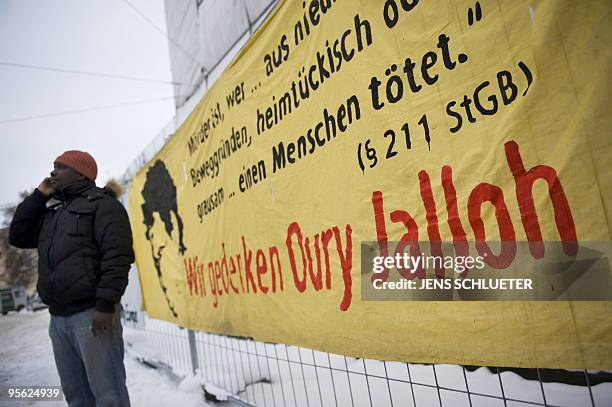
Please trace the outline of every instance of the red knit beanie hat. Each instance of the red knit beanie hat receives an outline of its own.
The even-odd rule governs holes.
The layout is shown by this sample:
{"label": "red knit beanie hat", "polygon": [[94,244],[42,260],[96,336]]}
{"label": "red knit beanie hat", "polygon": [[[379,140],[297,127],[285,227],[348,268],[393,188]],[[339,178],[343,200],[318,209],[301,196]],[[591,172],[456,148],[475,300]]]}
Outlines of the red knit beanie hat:
{"label": "red knit beanie hat", "polygon": [[87,152],[76,150],[68,150],[56,158],[54,162],[64,164],[77,172],[95,182],[97,175],[97,165],[93,157]]}

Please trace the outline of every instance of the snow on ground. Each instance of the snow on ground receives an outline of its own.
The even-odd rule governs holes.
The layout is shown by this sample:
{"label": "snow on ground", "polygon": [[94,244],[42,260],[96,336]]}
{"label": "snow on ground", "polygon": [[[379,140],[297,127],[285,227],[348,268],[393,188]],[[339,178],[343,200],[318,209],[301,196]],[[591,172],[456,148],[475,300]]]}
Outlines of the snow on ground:
{"label": "snow on ground", "polygon": [[[197,332],[195,340],[200,368],[198,374],[200,382],[206,383],[208,392],[216,394],[215,387],[257,406],[308,407],[330,406],[383,407],[401,406],[440,407],[440,400],[443,407],[504,407],[503,396],[525,402],[507,401],[507,407],[527,407],[527,402],[544,404],[543,386],[547,403],[554,406],[587,407],[592,405],[587,387],[555,383],[545,383],[541,386],[538,381],[524,379],[514,372],[506,371],[499,375],[484,367],[471,372],[454,365],[436,365],[435,372],[432,365],[410,364],[345,357],[281,344],[274,344]],[[189,372],[191,363],[188,348],[187,331],[167,322],[144,318],[145,329],[125,328],[124,335],[132,350],[152,361],[164,363],[179,372]],[[612,407],[612,383],[604,383],[591,387],[596,407]],[[438,395],[436,384],[449,390],[442,389]],[[470,403],[467,394],[468,386],[472,394]],[[410,385],[409,380],[419,384]]]}
{"label": "snow on ground", "polygon": [[[49,312],[45,309],[35,312],[23,311],[19,313],[11,313],[0,317],[0,392],[12,386],[58,386],[60,382],[55,366],[50,339],[48,335]],[[127,384],[132,406],[159,407],[177,406],[186,407],[202,407],[211,405],[204,402],[202,393],[194,379],[186,379],[178,385],[167,376],[140,363],[127,353],[124,364],[127,371]],[[65,406],[65,402],[20,402],[0,400],[0,407],[40,406],[48,407]]]}
{"label": "snow on ground", "polygon": [[[205,383],[208,391],[215,394],[233,394],[255,405],[281,407],[356,406],[360,407],[413,406],[413,398],[418,407],[440,407],[439,398],[444,407],[474,407],[505,406],[501,399],[472,395],[471,404],[465,393],[467,380],[470,392],[511,398],[544,404],[540,382],[526,380],[511,371],[493,375],[487,368],[480,368],[473,372],[464,372],[460,366],[436,365],[435,373],[431,365],[410,364],[359,359],[329,354],[292,346],[269,344],[197,332],[195,338],[200,368],[196,377],[186,377],[180,384],[162,369],[152,369],[137,361],[135,357],[145,357],[147,361],[163,363],[174,368],[174,373],[183,376],[190,373],[191,363],[187,341],[187,331],[166,322],[146,319],[146,330],[124,327],[124,336],[127,352],[125,360],[130,398],[134,407],[164,407],[169,406],[196,407],[218,405],[204,403],[200,385]],[[0,390],[13,386],[37,385],[42,386],[59,384],[47,331],[49,319],[48,310],[36,312],[23,312],[0,317]],[[558,406],[592,406],[587,388],[556,383],[543,383],[547,403]],[[612,383],[603,383],[592,388],[596,407],[612,406]],[[39,406],[39,403],[0,401],[0,406]],[[529,404],[509,401],[506,406],[517,407]],[[45,406],[54,407],[66,404],[46,402]],[[436,382],[441,387],[460,391],[436,390]],[[409,379],[418,384],[410,385]]]}

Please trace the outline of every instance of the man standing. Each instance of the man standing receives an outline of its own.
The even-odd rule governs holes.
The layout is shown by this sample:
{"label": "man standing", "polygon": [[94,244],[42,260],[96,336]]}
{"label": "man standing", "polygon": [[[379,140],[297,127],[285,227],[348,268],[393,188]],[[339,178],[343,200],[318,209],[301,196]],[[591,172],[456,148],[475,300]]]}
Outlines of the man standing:
{"label": "man standing", "polygon": [[42,301],[48,305],[51,316],[49,329],[56,365],[69,407],[110,406],[124,407],[130,405],[123,361],[124,352],[120,314],[121,308],[120,301],[128,282],[128,272],[134,259],[131,230],[126,211],[109,189],[96,187],[97,165],[92,156],[85,152],[70,149],[56,158],[50,178],[45,178],[34,192],[19,205],[10,226],[9,239],[11,245],[21,248],[38,248],[38,279],[37,290]]}

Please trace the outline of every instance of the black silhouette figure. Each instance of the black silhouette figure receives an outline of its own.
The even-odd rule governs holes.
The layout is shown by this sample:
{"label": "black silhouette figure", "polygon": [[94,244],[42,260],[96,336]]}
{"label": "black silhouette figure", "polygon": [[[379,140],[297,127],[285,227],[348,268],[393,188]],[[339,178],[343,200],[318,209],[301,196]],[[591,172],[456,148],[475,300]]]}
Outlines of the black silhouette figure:
{"label": "black silhouette figure", "polygon": [[186,250],[183,240],[183,222],[178,212],[177,201],[176,187],[163,161],[158,160],[149,169],[146,174],[146,180],[142,192],[141,192],[145,202],[141,206],[144,218],[143,222],[146,227],[146,238],[150,243],[152,256],[159,280],[160,285],[165,297],[170,310],[174,317],[178,317],[174,307],[167,293],[167,288],[164,283],[161,267],[162,252],[165,246],[161,246],[156,249],[151,238],[151,230],[155,221],[154,213],[157,212],[164,224],[165,230],[170,238],[174,229],[174,225],[172,221],[172,213],[174,213],[177,222],[179,242],[178,243],[178,250],[180,255],[184,254]]}

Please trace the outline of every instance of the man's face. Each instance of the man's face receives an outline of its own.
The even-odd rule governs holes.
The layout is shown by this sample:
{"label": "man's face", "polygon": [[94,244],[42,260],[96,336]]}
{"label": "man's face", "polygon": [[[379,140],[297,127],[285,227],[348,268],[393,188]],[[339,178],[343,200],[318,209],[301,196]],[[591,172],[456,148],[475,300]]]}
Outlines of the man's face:
{"label": "man's face", "polygon": [[51,178],[50,182],[54,189],[57,191],[61,190],[62,188],[75,182],[86,178],[69,167],[63,164],[59,163],[54,163],[54,168],[50,174]]}

